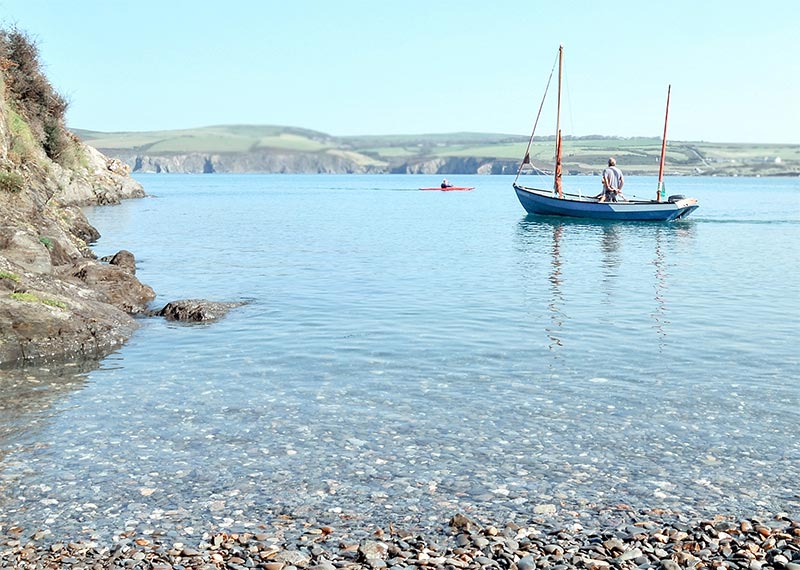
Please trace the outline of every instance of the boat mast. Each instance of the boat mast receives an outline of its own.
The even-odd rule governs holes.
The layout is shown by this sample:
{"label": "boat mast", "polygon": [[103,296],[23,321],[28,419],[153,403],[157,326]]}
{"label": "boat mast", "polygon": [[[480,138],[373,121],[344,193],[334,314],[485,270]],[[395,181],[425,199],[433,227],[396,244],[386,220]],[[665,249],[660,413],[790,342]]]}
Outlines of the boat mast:
{"label": "boat mast", "polygon": [[556,160],[555,171],[554,190],[558,193],[559,198],[563,198],[562,183],[562,160],[561,137],[560,120],[561,110],[562,88],[563,64],[563,44],[559,46],[559,63],[558,86],[557,115],[556,138]]}
{"label": "boat mast", "polygon": [[665,117],[664,130],[662,140],[662,145],[660,159],[657,193],[656,199],[659,203],[664,196],[665,190],[663,184],[664,169],[666,148],[667,130],[667,126],[670,100],[671,84],[668,87]]}

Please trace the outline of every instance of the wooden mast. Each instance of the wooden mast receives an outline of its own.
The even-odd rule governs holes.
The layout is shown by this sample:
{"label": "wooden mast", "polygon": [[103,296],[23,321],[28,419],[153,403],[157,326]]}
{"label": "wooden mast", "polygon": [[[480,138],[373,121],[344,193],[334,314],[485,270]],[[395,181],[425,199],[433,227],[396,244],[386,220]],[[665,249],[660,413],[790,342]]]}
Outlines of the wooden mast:
{"label": "wooden mast", "polygon": [[559,46],[559,63],[558,86],[557,116],[556,139],[556,158],[554,188],[560,198],[563,198],[562,183],[562,158],[561,137],[560,120],[561,110],[562,88],[563,60],[563,44]]}
{"label": "wooden mast", "polygon": [[660,202],[664,196],[665,193],[663,185],[664,168],[666,148],[667,132],[667,126],[670,100],[671,84],[668,87],[664,128],[662,140],[662,145],[660,159],[657,193],[656,201]]}

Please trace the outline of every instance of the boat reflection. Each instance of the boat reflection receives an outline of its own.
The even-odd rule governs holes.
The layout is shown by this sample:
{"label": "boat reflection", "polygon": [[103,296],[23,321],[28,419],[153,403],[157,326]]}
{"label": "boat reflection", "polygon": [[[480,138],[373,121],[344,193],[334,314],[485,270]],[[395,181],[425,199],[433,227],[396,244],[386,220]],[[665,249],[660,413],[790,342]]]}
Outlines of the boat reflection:
{"label": "boat reflection", "polygon": [[[670,256],[680,241],[691,238],[695,227],[691,224],[626,223],[527,216],[518,222],[516,235],[519,266],[524,273],[526,305],[531,313],[537,313],[534,306],[547,307],[547,321],[543,327],[549,352],[554,353],[565,346],[567,337],[592,335],[603,337],[604,322],[611,325],[631,286],[652,290],[651,316],[657,340],[659,352],[663,351],[668,331]],[[592,330],[571,330],[573,321],[580,321]],[[628,303],[624,310],[635,311],[635,304]]]}

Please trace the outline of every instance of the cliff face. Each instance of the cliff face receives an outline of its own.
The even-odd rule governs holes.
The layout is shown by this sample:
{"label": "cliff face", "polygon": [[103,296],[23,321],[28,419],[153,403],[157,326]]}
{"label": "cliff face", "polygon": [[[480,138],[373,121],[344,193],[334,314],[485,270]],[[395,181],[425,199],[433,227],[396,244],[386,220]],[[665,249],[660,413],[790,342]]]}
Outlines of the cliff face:
{"label": "cliff face", "polygon": [[450,157],[427,159],[395,160],[365,164],[349,157],[327,153],[272,151],[233,153],[141,154],[116,150],[107,150],[125,163],[135,172],[154,173],[235,173],[378,174],[390,173],[401,174],[516,174],[518,161],[499,159],[482,159],[470,157]]}
{"label": "cliff face", "polygon": [[365,164],[347,157],[330,153],[296,152],[272,150],[266,150],[257,152],[235,153],[140,154],[128,152],[114,151],[114,155],[135,172],[156,173],[261,173],[356,174],[389,172],[385,166],[378,164]]}
{"label": "cliff face", "polygon": [[[2,78],[0,85],[0,367],[48,359],[65,359],[75,356],[101,356],[116,347],[137,327],[131,315],[144,310],[147,303],[155,297],[153,290],[139,283],[130,264],[116,265],[98,261],[87,245],[100,235],[88,222],[79,207],[88,204],[114,204],[123,199],[145,196],[142,187],[129,176],[129,169],[120,161],[106,157],[72,137],[60,140],[58,147],[43,146],[37,136],[35,120],[30,118],[7,70],[18,63],[5,58],[0,51]],[[53,142],[52,126],[45,123],[45,141]]]}

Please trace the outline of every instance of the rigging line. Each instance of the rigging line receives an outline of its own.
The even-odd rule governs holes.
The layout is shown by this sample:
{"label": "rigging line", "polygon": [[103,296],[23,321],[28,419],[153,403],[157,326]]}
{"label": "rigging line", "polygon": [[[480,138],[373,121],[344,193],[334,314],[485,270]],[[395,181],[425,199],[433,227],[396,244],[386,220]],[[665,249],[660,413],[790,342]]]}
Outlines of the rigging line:
{"label": "rigging line", "polygon": [[538,124],[546,97],[553,75],[559,57],[557,56],[552,67],[540,105],[532,131],[527,146],[525,154],[521,163],[514,181],[514,185],[517,182],[525,162],[525,156],[530,161],[529,155],[536,128]]}

